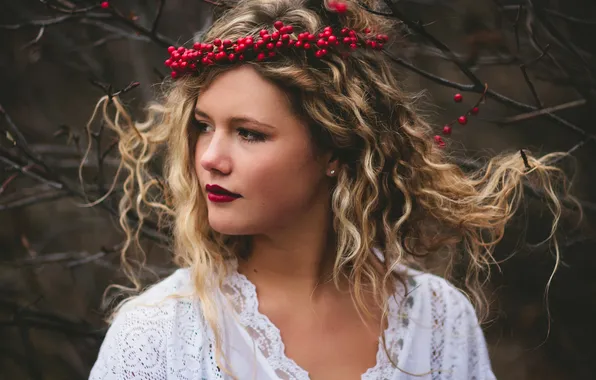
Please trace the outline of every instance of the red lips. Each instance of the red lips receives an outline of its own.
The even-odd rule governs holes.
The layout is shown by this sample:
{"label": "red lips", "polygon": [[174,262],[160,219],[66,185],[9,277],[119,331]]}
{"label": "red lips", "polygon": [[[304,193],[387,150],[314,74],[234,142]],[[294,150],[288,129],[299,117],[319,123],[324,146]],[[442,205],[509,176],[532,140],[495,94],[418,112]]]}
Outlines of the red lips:
{"label": "red lips", "polygon": [[240,197],[240,195],[232,192],[220,186],[216,185],[211,185],[207,184],[206,187],[206,191],[209,193],[217,194],[222,195],[226,195],[231,196]]}
{"label": "red lips", "polygon": [[241,197],[241,195],[232,192],[220,186],[216,185],[206,185],[206,190],[208,194],[207,196],[210,201],[219,203],[220,202],[231,202]]}

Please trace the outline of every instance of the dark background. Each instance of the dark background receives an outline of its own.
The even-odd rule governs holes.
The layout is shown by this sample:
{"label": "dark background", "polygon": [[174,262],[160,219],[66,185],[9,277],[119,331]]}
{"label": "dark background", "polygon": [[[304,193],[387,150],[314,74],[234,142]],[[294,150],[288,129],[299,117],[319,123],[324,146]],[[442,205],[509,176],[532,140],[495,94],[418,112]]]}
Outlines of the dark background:
{"label": "dark background", "polygon": [[[189,42],[212,18],[209,0],[113,0],[109,11],[99,8],[99,2],[56,0],[2,0],[0,10],[0,379],[86,379],[106,329],[100,308],[102,292],[111,283],[127,283],[119,267],[117,248],[122,239],[113,207],[119,192],[97,207],[88,208],[76,172],[87,142],[85,127],[99,97],[137,82],[141,84],[120,96],[135,114],[159,92],[156,84],[168,73],[163,64],[168,44]],[[595,246],[596,178],[595,100],[596,6],[593,0],[496,1],[490,0],[403,0],[379,9],[403,20],[404,40],[390,52],[404,71],[403,87],[413,92],[426,91],[420,106],[440,135],[443,126],[465,113],[480,99],[486,82],[489,90],[477,116],[470,116],[467,126],[453,125],[453,135],[444,137],[453,160],[470,170],[497,153],[525,149],[537,155],[555,151],[571,151],[572,157],[559,162],[573,180],[573,192],[583,203],[585,215],[581,227],[573,229],[578,211],[567,212],[559,237],[563,262],[552,283],[546,304],[544,290],[555,261],[548,247],[532,245],[544,239],[550,220],[540,197],[533,194],[495,253],[498,259],[508,258],[494,274],[486,289],[493,300],[492,315],[485,328],[495,373],[499,379],[596,379],[593,367],[596,314]],[[112,179],[119,160],[112,147],[115,138],[97,123],[93,124],[92,153],[84,165],[85,190],[90,200],[97,199]],[[150,266],[158,275],[147,274],[146,281],[154,281],[172,271],[162,232],[149,229],[143,238]],[[461,91],[464,102],[455,104],[452,96]],[[516,244],[521,239],[529,244]]]}

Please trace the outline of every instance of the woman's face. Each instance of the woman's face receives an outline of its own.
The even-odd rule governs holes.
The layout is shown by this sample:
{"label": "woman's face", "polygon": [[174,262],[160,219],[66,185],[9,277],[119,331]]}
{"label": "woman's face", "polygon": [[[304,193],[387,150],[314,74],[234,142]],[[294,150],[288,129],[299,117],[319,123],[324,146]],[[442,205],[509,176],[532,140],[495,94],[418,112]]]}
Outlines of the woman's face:
{"label": "woman's face", "polygon": [[[321,215],[313,209],[328,204],[329,188],[327,174],[330,169],[328,154],[315,156],[307,126],[294,115],[287,98],[281,89],[264,79],[251,66],[240,66],[217,77],[198,97],[195,112],[195,124],[198,134],[195,150],[195,168],[208,209],[209,223],[214,230],[226,235],[245,235],[266,234],[289,227],[296,222],[308,222],[309,215]],[[217,202],[218,197],[206,190],[213,185],[217,185],[241,196],[230,202]]]}

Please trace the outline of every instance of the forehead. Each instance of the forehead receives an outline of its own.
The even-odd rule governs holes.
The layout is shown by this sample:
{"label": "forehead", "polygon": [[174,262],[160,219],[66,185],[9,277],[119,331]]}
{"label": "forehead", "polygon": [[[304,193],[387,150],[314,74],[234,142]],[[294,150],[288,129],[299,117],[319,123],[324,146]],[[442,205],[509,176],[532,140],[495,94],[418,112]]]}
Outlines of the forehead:
{"label": "forehead", "polygon": [[253,68],[249,65],[244,65],[219,74],[199,95],[197,99],[197,109],[208,114],[212,117],[225,116],[232,114],[240,114],[252,116],[271,117],[287,117],[291,115],[291,109],[289,100],[284,91],[273,83],[265,79]]}

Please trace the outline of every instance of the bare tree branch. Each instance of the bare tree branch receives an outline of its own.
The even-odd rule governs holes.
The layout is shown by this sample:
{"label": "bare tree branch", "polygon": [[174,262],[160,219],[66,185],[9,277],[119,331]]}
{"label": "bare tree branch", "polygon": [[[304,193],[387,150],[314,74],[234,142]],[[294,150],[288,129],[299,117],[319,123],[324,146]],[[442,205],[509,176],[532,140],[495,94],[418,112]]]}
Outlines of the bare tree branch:
{"label": "bare tree branch", "polygon": [[0,202],[0,212],[5,211],[17,209],[45,202],[53,201],[59,199],[66,197],[69,195],[67,191],[63,190],[57,190],[53,189],[48,191],[42,192],[32,195],[22,196],[15,200]]}
{"label": "bare tree branch", "polygon": [[492,122],[496,123],[501,125],[514,123],[534,118],[538,116],[549,114],[563,110],[579,107],[587,104],[587,101],[584,99],[580,99],[558,105],[533,111],[502,119],[492,120]]}
{"label": "bare tree branch", "polygon": [[467,76],[475,87],[484,87],[483,83],[479,80],[477,76],[471,72],[469,68],[454,55],[450,48],[426,31],[423,26],[410,20],[397,8],[397,4],[390,0],[385,0],[385,3],[392,12],[393,17],[401,21],[409,28],[413,30],[423,37],[430,41],[435,46],[438,48],[453,61],[463,74]]}
{"label": "bare tree branch", "polygon": [[581,19],[579,18],[567,15],[555,10],[549,9],[544,8],[543,11],[545,13],[559,18],[565,20],[575,23],[590,25],[596,25],[596,20]]}

